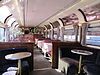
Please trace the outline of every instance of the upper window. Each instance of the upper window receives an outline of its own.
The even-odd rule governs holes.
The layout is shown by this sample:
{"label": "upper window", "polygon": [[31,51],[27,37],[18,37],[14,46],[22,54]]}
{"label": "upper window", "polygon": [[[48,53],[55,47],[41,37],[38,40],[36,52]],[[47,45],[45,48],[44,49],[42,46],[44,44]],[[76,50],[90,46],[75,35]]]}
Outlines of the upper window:
{"label": "upper window", "polygon": [[60,26],[59,22],[57,21],[56,21],[52,23],[53,28],[56,28]]}
{"label": "upper window", "polygon": [[77,15],[73,13],[73,14],[70,15],[63,18],[62,19],[63,23],[64,21],[64,26],[69,25],[78,24],[79,22]]}
{"label": "upper window", "polygon": [[95,23],[88,25],[88,26],[86,34],[86,44],[89,45],[96,45],[100,46],[100,23]]}
{"label": "upper window", "polygon": [[91,21],[100,20],[100,4],[99,4],[92,6],[84,9],[83,11],[86,17],[87,22],[88,21]]}
{"label": "upper window", "polygon": [[51,27],[49,24],[47,25],[44,26],[48,29],[51,29]]}
{"label": "upper window", "polygon": [[77,27],[72,26],[74,25],[68,25],[70,26],[66,26],[64,30],[64,41],[76,41],[75,38],[76,40],[75,34],[76,36],[76,29]]}

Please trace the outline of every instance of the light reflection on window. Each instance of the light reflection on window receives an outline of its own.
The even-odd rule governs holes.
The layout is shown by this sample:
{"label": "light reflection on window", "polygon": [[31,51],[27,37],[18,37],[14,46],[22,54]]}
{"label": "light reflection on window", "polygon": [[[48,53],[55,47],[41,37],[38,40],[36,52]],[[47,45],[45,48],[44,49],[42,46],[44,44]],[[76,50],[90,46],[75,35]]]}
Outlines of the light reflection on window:
{"label": "light reflection on window", "polygon": [[95,23],[97,24],[90,24],[88,27],[88,28],[86,36],[86,44],[89,45],[97,45],[95,46],[99,45],[100,47],[100,23]]}
{"label": "light reflection on window", "polygon": [[4,39],[4,28],[0,28],[0,42],[4,41],[5,37]]}

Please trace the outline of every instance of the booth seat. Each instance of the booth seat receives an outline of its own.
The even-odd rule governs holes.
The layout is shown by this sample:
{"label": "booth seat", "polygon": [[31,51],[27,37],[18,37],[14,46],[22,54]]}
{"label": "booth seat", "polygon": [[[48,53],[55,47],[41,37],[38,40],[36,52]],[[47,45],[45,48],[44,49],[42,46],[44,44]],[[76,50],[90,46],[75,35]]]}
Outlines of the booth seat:
{"label": "booth seat", "polygon": [[96,61],[95,62],[91,61],[86,62],[84,63],[84,67],[83,68],[87,75],[100,75],[100,50],[97,55]]}
{"label": "booth seat", "polygon": [[[65,47],[61,47],[59,48],[59,52],[58,53],[59,53],[59,60],[58,60],[58,69],[63,72],[65,75],[75,75],[75,73],[77,73],[77,68],[78,68],[78,59],[79,59],[79,55],[73,54],[73,53],[71,53],[71,51],[72,49],[76,48],[74,47],[72,48],[73,47],[65,46]],[[71,71],[71,72],[70,72]],[[70,74],[69,74],[70,73]]]}
{"label": "booth seat", "polygon": [[51,56],[52,45],[52,41],[50,40],[46,40],[48,39],[44,40],[42,45],[43,47],[42,46],[42,51],[44,55],[44,57]]}
{"label": "booth seat", "polygon": [[[96,62],[97,55],[98,51],[100,51],[99,49],[92,48],[84,46],[71,45],[71,44],[68,46],[60,46],[59,48],[59,53],[58,51],[59,55],[58,59],[59,57],[58,69],[65,73],[65,75],[75,75],[78,71],[78,67],[79,55],[71,52],[72,49],[76,49],[89,51],[93,52],[93,54],[88,56],[83,56],[82,60],[83,58],[82,65],[88,66],[86,64],[86,62],[90,62],[90,61],[94,63],[95,62]],[[92,74],[90,75],[94,75],[96,74]],[[88,72],[88,69],[87,70]]]}
{"label": "booth seat", "polygon": [[38,45],[38,48],[42,49],[43,44],[43,40],[38,40],[37,47]]}
{"label": "booth seat", "polygon": [[35,45],[38,45],[38,41],[46,39],[43,37],[37,37],[39,38],[35,38]]}
{"label": "booth seat", "polygon": [[38,42],[38,38],[35,38],[35,44],[36,46]]}
{"label": "booth seat", "polygon": [[[15,53],[20,52],[26,52],[27,50],[27,48],[10,48],[6,49],[0,50],[0,75],[1,75],[5,72],[6,72],[9,67],[16,67],[18,66],[17,62],[18,64],[18,60],[9,60],[5,59],[5,57],[6,55]],[[29,75],[30,67],[29,63],[30,59],[30,57],[23,59],[22,60],[22,75]]]}
{"label": "booth seat", "polygon": [[38,38],[37,43],[38,48],[42,49],[44,43],[49,42],[50,44],[51,40],[48,38]]}
{"label": "booth seat", "polygon": [[43,52],[45,57],[47,56],[45,55],[51,56],[51,53],[50,53],[52,49],[52,43],[45,43],[43,45],[42,52]]}

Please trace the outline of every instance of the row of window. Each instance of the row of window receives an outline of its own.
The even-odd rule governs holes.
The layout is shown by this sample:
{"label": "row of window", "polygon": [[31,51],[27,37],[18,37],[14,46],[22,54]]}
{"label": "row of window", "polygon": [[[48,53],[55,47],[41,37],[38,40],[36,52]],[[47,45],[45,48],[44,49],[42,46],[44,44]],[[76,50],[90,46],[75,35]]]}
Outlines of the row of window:
{"label": "row of window", "polygon": [[[87,27],[83,28],[82,29],[86,32],[83,32],[81,33],[85,36],[82,36],[81,40],[83,38],[86,38],[84,39],[85,45],[91,45],[100,46],[100,23],[92,23],[90,24],[86,25],[88,24],[84,25]],[[78,42],[80,38],[79,35],[80,37],[79,32],[80,32],[78,27],[78,33],[74,33],[76,32],[75,26],[74,28],[73,26],[69,28],[69,26],[66,26],[64,29],[63,33],[64,37],[64,41],[76,41],[76,37]],[[56,39],[57,39],[57,36],[60,41],[61,39],[61,35],[58,35],[57,31],[55,29],[54,31],[53,38]],[[50,31],[48,35],[50,38]],[[78,35],[77,36],[77,37],[74,36]],[[59,30],[59,32],[60,32],[60,31]],[[86,33],[86,34],[85,35],[85,33]]]}

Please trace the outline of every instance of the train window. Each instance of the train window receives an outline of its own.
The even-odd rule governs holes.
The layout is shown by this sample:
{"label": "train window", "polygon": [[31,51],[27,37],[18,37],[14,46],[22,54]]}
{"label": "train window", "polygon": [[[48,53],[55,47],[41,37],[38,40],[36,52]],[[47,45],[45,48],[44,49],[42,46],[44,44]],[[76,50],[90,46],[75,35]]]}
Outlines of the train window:
{"label": "train window", "polygon": [[[73,13],[69,15],[63,18],[62,17],[62,22],[63,20],[65,30],[64,31],[64,41],[77,41],[78,37],[77,39],[76,36],[77,28],[76,30],[77,27],[76,26],[79,22],[79,20],[76,14]],[[78,35],[77,34],[77,36],[78,36]]]}
{"label": "train window", "polygon": [[85,8],[83,11],[86,17],[87,21],[93,21],[100,20],[100,3],[99,3],[95,5],[90,7]]}
{"label": "train window", "polygon": [[88,26],[86,34],[86,43],[87,45],[91,45],[100,46],[100,23],[95,23],[88,25]]}
{"label": "train window", "polygon": [[55,28],[54,29],[54,34],[53,32],[54,38],[55,39],[57,39],[55,40],[59,39],[59,34],[60,36],[59,32],[60,33],[59,27]]}
{"label": "train window", "polygon": [[75,24],[78,24],[79,22],[79,20],[76,14],[72,13],[72,14],[63,18],[62,19],[63,23],[64,21],[64,26]]}
{"label": "train window", "polygon": [[3,42],[5,38],[4,37],[4,28],[0,28],[0,42]]}
{"label": "train window", "polygon": [[67,26],[66,26],[64,30],[64,41],[75,41],[75,30],[73,26],[71,25]]}
{"label": "train window", "polygon": [[44,34],[45,38],[48,38],[48,31],[46,30],[44,30]]}
{"label": "train window", "polygon": [[54,34],[54,39],[57,39],[57,28],[54,28],[54,33],[53,36]]}
{"label": "train window", "polygon": [[48,31],[47,34],[48,32],[47,37],[50,38],[51,38],[51,31],[49,29]]}
{"label": "train window", "polygon": [[56,21],[52,23],[53,28],[56,28],[60,26],[59,22],[57,21]]}
{"label": "train window", "polygon": [[11,26],[11,24],[15,21],[17,20],[15,18],[11,18],[7,21],[7,25],[10,26]]}
{"label": "train window", "polygon": [[54,34],[54,39],[57,39],[57,33]]}

